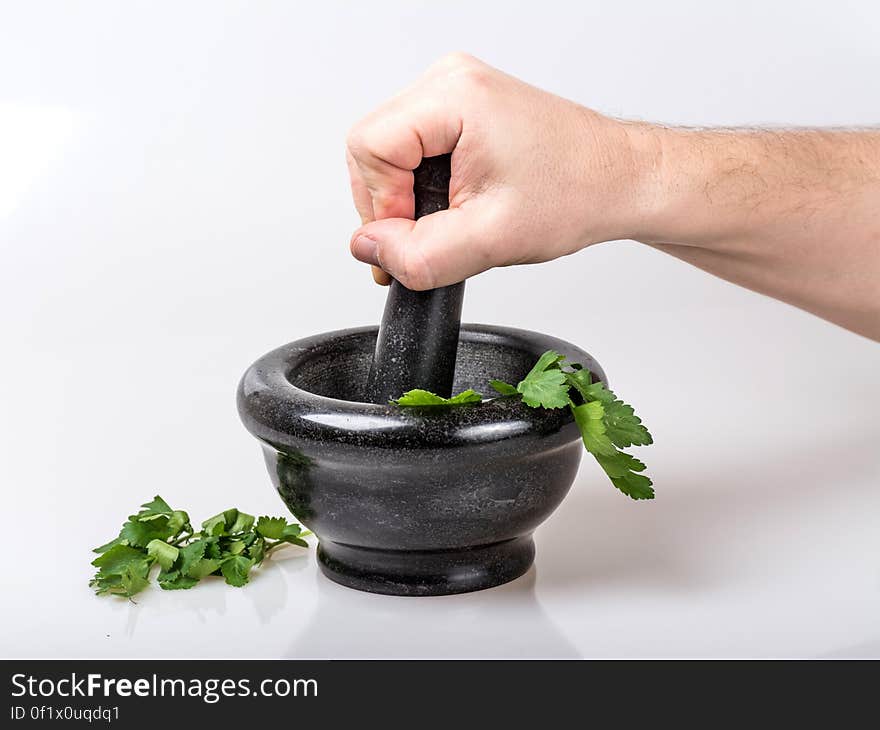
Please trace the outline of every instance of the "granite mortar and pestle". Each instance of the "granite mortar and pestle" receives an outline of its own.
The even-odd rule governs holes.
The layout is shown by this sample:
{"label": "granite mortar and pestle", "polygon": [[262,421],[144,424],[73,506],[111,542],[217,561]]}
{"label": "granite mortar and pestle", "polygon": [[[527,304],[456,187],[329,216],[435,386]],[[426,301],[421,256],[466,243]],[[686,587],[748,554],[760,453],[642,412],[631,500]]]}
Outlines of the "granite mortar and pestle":
{"label": "granite mortar and pestle", "polygon": [[[238,409],[244,425],[260,442],[273,484],[292,513],[318,537],[317,560],[326,577],[358,590],[397,595],[441,595],[485,589],[513,580],[527,571],[534,559],[533,531],[562,501],[574,480],[584,448],[569,409],[532,409],[515,398],[496,398],[477,405],[400,407],[388,402],[417,387],[445,396],[469,388],[486,394],[490,378],[518,383],[544,351],[554,349],[607,383],[603,370],[586,352],[569,343],[544,334],[506,327],[459,323],[465,283],[422,292],[412,291],[392,280],[381,325],[318,334],[287,344],[261,357],[245,372],[238,389]],[[426,216],[448,207],[450,155],[424,159],[414,173],[415,217]]]}

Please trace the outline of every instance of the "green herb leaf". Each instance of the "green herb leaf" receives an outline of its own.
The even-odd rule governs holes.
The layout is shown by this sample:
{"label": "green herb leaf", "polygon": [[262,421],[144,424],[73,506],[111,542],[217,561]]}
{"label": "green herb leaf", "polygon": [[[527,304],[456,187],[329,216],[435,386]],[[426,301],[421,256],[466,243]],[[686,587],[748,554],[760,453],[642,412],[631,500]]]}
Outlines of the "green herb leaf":
{"label": "green herb leaf", "polygon": [[168,528],[173,534],[177,534],[181,532],[192,532],[189,516],[186,512],[178,510],[173,510],[169,518]]}
{"label": "green herb leaf", "polygon": [[587,402],[598,401],[604,406],[604,422],[608,436],[619,449],[635,445],[650,445],[653,441],[651,435],[631,406],[618,399],[614,393],[606,388],[602,382],[591,382],[591,376],[588,370],[582,370],[566,374],[566,378],[570,385],[574,386],[583,399]]}
{"label": "green herb leaf", "polygon": [[250,545],[247,549],[247,554],[253,561],[255,565],[260,565],[266,556],[265,541],[261,538]]}
{"label": "green herb leaf", "polygon": [[145,548],[153,539],[166,540],[174,535],[174,531],[170,529],[168,517],[159,515],[148,515],[146,521],[141,521],[136,514],[130,517],[121,530],[120,536],[128,545]]}
{"label": "green herb leaf", "polygon": [[633,499],[653,499],[654,495],[651,478],[639,473],[645,470],[645,464],[633,457],[618,450],[613,456],[595,455],[596,459],[605,471],[616,488]]}
{"label": "green herb leaf", "polygon": [[149,571],[151,566],[148,561],[144,560],[143,561],[129,565],[124,569],[120,577],[121,578],[122,596],[130,597],[138,593],[149,585]]}
{"label": "green herb leaf", "polygon": [[191,588],[208,575],[223,575],[227,582],[238,587],[247,583],[249,571],[264,560],[267,553],[264,533],[271,534],[278,544],[290,543],[304,546],[302,527],[279,517],[261,517],[258,524],[253,515],[232,508],[202,522],[202,531],[194,534],[188,514],[181,510],[174,510],[157,495],[151,502],[145,503],[137,514],[129,517],[117,538],[95,549],[99,555],[91,563],[99,570],[89,583],[99,595],[112,594],[130,597],[147,587],[152,566],[157,563],[160,568],[156,581],[163,590],[178,590]]}
{"label": "green herb leaf", "polygon": [[284,542],[302,547],[308,547],[308,543],[304,540],[296,536],[287,535],[283,538],[283,542]]}
{"label": "green herb leaf", "polygon": [[197,539],[180,548],[180,572],[185,575],[189,574],[190,569],[195,563],[203,558],[208,543],[203,539]]}
{"label": "green herb leaf", "polygon": [[227,535],[228,529],[237,519],[238,513],[238,509],[228,509],[202,522],[202,530],[204,534],[212,536]]}
{"label": "green herb leaf", "polygon": [[237,555],[243,552],[247,546],[243,540],[234,540],[229,543],[226,549],[228,553],[233,555]]}
{"label": "green herb leaf", "polygon": [[552,350],[543,353],[530,371],[523,380],[527,380],[551,368],[559,369],[559,364],[566,359],[564,356]]}
{"label": "green herb leaf", "polygon": [[228,528],[229,534],[236,534],[236,533],[249,531],[253,527],[255,520],[255,516],[237,510],[233,510],[237,513],[235,519]]}
{"label": "green herb leaf", "polygon": [[158,494],[152,501],[141,505],[142,508],[137,517],[164,516],[170,516],[172,509]]}
{"label": "green herb leaf", "polygon": [[551,369],[530,375],[518,384],[517,389],[522,395],[522,399],[525,404],[533,408],[542,407],[552,409],[565,407],[569,404],[568,386],[564,375],[559,369]]}
{"label": "green herb leaf", "polygon": [[118,537],[113,540],[101,546],[94,548],[92,552],[99,553],[104,553],[113,547],[117,545],[128,545],[127,541],[123,537]]}
{"label": "green herb leaf", "polygon": [[161,540],[153,540],[146,546],[147,554],[156,560],[163,569],[170,569],[179,556],[179,549]]}
{"label": "green herb leaf", "polygon": [[142,561],[146,556],[144,551],[131,547],[123,545],[116,545],[92,561],[92,565],[99,568],[103,572],[107,574],[114,574],[119,575],[126,566]]}
{"label": "green herb leaf", "polygon": [[279,539],[283,536],[287,523],[285,519],[280,517],[274,518],[266,516],[261,516],[256,524],[256,532],[265,537],[272,539]]}
{"label": "green herb leaf", "polygon": [[564,356],[552,350],[544,353],[539,359],[533,368],[517,386],[517,391],[522,394],[522,401],[532,408],[542,407],[551,409],[562,408],[568,405],[570,399],[568,394],[569,386],[559,364],[564,360]]}
{"label": "green herb leaf", "polygon": [[182,590],[192,588],[200,581],[187,575],[182,574],[180,570],[175,569],[170,571],[161,571],[157,577],[157,581],[160,587],[164,590]]}
{"label": "green herb leaf", "polygon": [[595,401],[576,406],[572,405],[571,409],[581,434],[586,449],[595,456],[600,455],[611,456],[615,454],[616,450],[611,440],[606,433],[606,427],[604,421],[604,409],[601,403]]}
{"label": "green herb leaf", "polygon": [[253,565],[253,561],[243,556],[238,555],[227,559],[221,564],[221,571],[227,583],[233,586],[240,587],[245,585],[248,581],[248,573]]}
{"label": "green herb leaf", "polygon": [[144,551],[124,545],[116,545],[91,562],[99,570],[90,583],[99,595],[108,593],[131,597],[148,585],[148,576],[153,559],[147,556]]}
{"label": "green herb leaf", "polygon": [[482,395],[470,389],[464,391],[450,398],[445,398],[425,390],[417,389],[413,389],[403,394],[399,399],[391,401],[392,404],[400,406],[444,406],[461,405],[479,403],[482,401]]}
{"label": "green herb leaf", "polygon": [[606,406],[597,400],[580,405],[572,404],[571,408],[586,447],[606,473],[614,486],[633,499],[652,499],[654,495],[651,480],[646,476],[635,472],[644,471],[646,465],[637,459],[623,452],[618,450],[607,432],[606,419]]}
{"label": "green herb leaf", "polygon": [[[652,444],[653,438],[631,406],[619,399],[579,363],[566,363],[566,357],[551,349],[543,354],[515,389],[511,384],[501,380],[491,380],[489,385],[502,396],[521,395],[524,403],[533,408],[541,407],[551,409],[570,407],[586,449],[596,458],[616,488],[634,499],[649,499],[654,497],[651,480],[644,474],[645,464],[618,449],[627,447]],[[448,405],[452,399],[445,399],[423,390],[411,390],[394,403],[401,405]]]}
{"label": "green herb leaf", "polygon": [[219,559],[207,558],[202,558],[193,562],[190,566],[186,574],[191,578],[200,579],[205,577],[217,571],[223,562]]}
{"label": "green herb leaf", "polygon": [[636,416],[632,407],[620,400],[615,399],[608,403],[604,404],[606,432],[614,444],[619,448],[623,448],[635,445],[649,445],[654,442],[651,435],[638,416]]}
{"label": "green herb leaf", "polygon": [[566,381],[578,391],[584,400],[588,402],[597,399],[587,394],[592,384],[592,375],[590,371],[584,368],[580,368],[570,372],[566,371],[565,374]]}
{"label": "green herb leaf", "polygon": [[482,402],[482,395],[471,389],[467,389],[452,397],[447,400],[449,405],[458,405],[478,403]]}
{"label": "green herb leaf", "polygon": [[516,387],[502,380],[490,380],[489,385],[497,392],[503,396],[519,395],[519,392]]}
{"label": "green herb leaf", "polygon": [[203,538],[205,542],[205,556],[214,559],[221,559],[223,551],[220,544],[221,538],[214,536]]}

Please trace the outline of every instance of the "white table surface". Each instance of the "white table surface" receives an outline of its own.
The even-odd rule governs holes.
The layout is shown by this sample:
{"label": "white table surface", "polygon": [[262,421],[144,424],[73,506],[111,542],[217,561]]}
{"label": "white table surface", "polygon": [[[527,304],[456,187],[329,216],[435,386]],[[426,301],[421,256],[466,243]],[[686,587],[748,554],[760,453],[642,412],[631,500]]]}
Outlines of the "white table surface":
{"label": "white table surface", "polygon": [[[190,4],[156,13],[110,4],[44,14],[28,3],[0,16],[0,482],[4,507],[0,657],[335,657],[880,656],[880,346],[784,305],[734,287],[633,243],[609,244],[548,265],[491,272],[468,283],[465,318],[545,331],[578,343],[601,360],[617,392],[636,405],[657,442],[640,452],[656,482],[657,500],[635,504],[616,492],[586,458],[570,496],[537,533],[537,562],[526,576],[506,586],[469,595],[413,599],[368,595],[334,585],[317,572],[313,550],[291,549],[269,562],[241,591],[212,579],[190,591],[147,590],[133,602],[95,597],[88,588],[90,548],[114,536],[125,516],[157,492],[198,521],[231,505],[256,514],[281,512],[255,443],[238,422],[233,400],[237,379],[251,361],[276,345],[318,331],[378,322],[384,295],[345,251],[354,222],[340,147],[347,125],[447,48],[465,47],[539,84],[615,112],[685,123],[865,123],[876,118],[876,100],[857,92],[876,39],[875,17],[851,27],[832,14],[800,8],[798,33],[785,32],[789,17],[746,8],[720,22],[700,5],[681,4],[691,26],[682,30],[666,15],[651,19],[630,8],[572,4],[565,23],[513,13],[507,34],[486,33],[493,14],[487,7],[432,16],[434,33],[398,48],[373,52],[368,77],[351,77],[356,59],[339,56],[339,48],[356,49],[358,34],[420,24],[422,8],[383,5],[374,15],[333,2],[299,15],[293,4],[265,5],[256,13],[234,3]],[[536,24],[557,34],[554,54],[522,55]],[[649,56],[657,75],[638,74],[618,50],[623,39]],[[704,62],[695,66],[677,53],[676,33],[695,42]],[[586,83],[571,71],[616,58]],[[758,27],[746,57],[727,44]],[[601,20],[606,30],[578,39]],[[778,66],[780,38],[789,66]],[[324,46],[331,25],[339,43]]]}

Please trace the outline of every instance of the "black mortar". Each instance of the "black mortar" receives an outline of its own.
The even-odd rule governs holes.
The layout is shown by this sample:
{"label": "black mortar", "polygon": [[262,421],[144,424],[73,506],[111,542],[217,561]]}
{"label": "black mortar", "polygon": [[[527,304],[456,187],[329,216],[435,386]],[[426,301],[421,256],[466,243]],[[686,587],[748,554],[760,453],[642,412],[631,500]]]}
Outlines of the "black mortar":
{"label": "black mortar", "polygon": [[[558,506],[574,480],[583,448],[569,409],[531,409],[516,398],[497,398],[475,405],[412,408],[389,405],[388,401],[416,387],[444,396],[470,388],[488,396],[490,378],[518,383],[544,351],[552,349],[583,365],[604,381],[604,373],[588,354],[566,342],[541,334],[508,328],[460,324],[464,282],[425,292],[410,291],[394,280],[390,288],[381,326],[332,332],[302,339],[265,355],[245,373],[238,390],[238,409],[246,428],[260,440],[272,480],[291,512],[317,535],[319,567],[333,580],[356,589],[398,595],[436,595],[478,590],[510,581],[525,572],[534,560],[533,530]],[[415,218],[430,215],[449,207],[450,155],[424,159],[414,173]]]}
{"label": "black mortar", "polygon": [[[526,571],[534,559],[533,531],[562,501],[574,479],[584,447],[569,410],[531,409],[515,398],[499,398],[473,406],[408,408],[364,402],[364,386],[373,359],[377,327],[335,331],[303,339],[266,354],[247,370],[238,389],[238,409],[246,428],[260,440],[272,481],[291,512],[319,537],[318,558],[321,569],[332,580],[360,590],[399,595],[439,595],[484,589],[512,580]],[[601,368],[587,353],[568,343],[542,334],[498,326],[462,325],[453,391],[471,388],[488,395],[488,381],[494,377],[517,383],[545,350],[554,349],[590,369],[598,379],[606,380]]]}

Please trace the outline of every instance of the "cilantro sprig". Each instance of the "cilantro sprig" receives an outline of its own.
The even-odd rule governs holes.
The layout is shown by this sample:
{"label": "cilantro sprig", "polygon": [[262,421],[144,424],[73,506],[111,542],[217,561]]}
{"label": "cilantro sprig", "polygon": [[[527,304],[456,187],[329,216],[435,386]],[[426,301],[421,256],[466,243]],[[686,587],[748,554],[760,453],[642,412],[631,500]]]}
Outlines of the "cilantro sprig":
{"label": "cilantro sprig", "polygon": [[[576,363],[567,363],[564,356],[554,351],[546,351],[538,360],[534,366],[516,386],[501,380],[491,380],[489,384],[501,397],[519,397],[529,407],[550,409],[569,408],[580,431],[585,448],[591,453],[616,488],[633,499],[653,499],[655,495],[651,479],[644,473],[646,466],[642,461],[621,450],[628,447],[650,445],[654,440],[632,407],[621,400],[600,381],[594,379],[591,371]],[[482,402],[483,396],[470,389],[447,399],[423,390],[411,390],[392,403],[401,406],[431,406],[476,404]]]}
{"label": "cilantro sprig", "polygon": [[100,555],[92,563],[98,570],[90,583],[98,595],[113,594],[130,598],[148,586],[155,566],[159,568],[156,579],[162,590],[190,589],[207,575],[221,575],[228,584],[239,587],[248,583],[250,571],[261,564],[275,549],[287,544],[309,547],[303,538],[310,534],[295,523],[287,522],[284,518],[263,516],[258,519],[237,509],[229,509],[204,521],[199,532],[195,531],[186,512],[172,509],[159,495],[150,502],[143,504],[137,514],[129,516],[117,538],[93,550]]}

